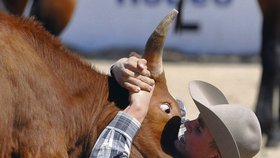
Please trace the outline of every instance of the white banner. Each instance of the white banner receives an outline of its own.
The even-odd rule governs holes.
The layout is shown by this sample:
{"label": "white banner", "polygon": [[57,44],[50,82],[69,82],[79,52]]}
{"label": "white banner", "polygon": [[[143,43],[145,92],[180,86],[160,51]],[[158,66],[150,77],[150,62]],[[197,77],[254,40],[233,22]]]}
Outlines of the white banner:
{"label": "white banner", "polygon": [[168,12],[174,8],[179,9],[181,16],[177,30],[174,24],[170,30],[166,43],[166,48],[173,49],[188,53],[200,53],[207,54],[211,53],[220,54],[241,54],[258,53],[260,48],[261,22],[262,20],[259,8],[256,0],[185,0],[181,9],[177,7],[179,0],[79,0],[75,13],[71,22],[61,36],[62,41],[73,46],[82,51],[91,52],[101,51],[116,48],[128,48],[143,49],[147,38],[160,21]]}

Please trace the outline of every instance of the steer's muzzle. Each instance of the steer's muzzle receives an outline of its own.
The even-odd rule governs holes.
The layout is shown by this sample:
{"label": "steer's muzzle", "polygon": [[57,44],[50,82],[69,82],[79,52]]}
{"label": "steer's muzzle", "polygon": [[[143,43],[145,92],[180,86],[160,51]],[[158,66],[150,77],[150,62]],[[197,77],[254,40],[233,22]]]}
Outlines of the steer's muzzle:
{"label": "steer's muzzle", "polygon": [[161,137],[161,146],[164,152],[174,157],[178,154],[174,144],[175,140],[179,139],[178,138],[178,133],[180,128],[181,122],[181,118],[178,116],[174,116],[168,121],[163,130]]}

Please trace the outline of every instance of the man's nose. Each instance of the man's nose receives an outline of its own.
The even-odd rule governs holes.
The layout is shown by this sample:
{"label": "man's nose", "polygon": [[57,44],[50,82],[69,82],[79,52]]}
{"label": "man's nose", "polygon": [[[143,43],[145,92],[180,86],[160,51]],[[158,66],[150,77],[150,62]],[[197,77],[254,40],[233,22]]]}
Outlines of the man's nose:
{"label": "man's nose", "polygon": [[190,121],[191,120],[186,119],[184,122],[184,126],[187,127]]}

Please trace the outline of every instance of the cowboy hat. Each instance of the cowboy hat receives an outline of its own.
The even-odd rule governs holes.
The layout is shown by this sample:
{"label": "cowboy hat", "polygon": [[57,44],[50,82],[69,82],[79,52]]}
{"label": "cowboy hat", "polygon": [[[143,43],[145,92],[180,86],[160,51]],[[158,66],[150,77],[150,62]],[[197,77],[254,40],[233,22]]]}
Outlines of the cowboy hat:
{"label": "cowboy hat", "polygon": [[227,100],[221,91],[212,85],[208,83],[201,81],[191,81],[189,84],[189,88],[190,94],[196,105],[200,113],[200,115],[209,129],[216,143],[223,158],[251,158],[258,153],[261,147],[261,143],[262,139],[260,125],[256,116],[252,110],[241,105],[229,104]]}

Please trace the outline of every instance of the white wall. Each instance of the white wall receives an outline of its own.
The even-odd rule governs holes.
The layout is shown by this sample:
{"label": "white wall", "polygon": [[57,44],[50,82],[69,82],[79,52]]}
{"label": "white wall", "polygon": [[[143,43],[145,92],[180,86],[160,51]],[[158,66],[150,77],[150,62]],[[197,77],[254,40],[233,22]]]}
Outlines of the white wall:
{"label": "white wall", "polygon": [[[177,7],[177,0],[79,0],[75,14],[71,22],[61,36],[63,42],[70,44],[83,51],[91,52],[94,51],[100,51],[112,48],[143,48],[148,37],[154,28],[165,15],[172,9]],[[227,53],[231,54],[248,53],[258,53],[260,46],[261,15],[256,0],[186,0],[183,13],[184,22],[194,22],[198,24],[200,28],[198,31],[188,31],[181,34],[175,33],[174,27],[171,28],[169,36],[167,38],[166,47],[178,49],[184,52],[199,53]],[[226,5],[220,5],[223,1]]]}

